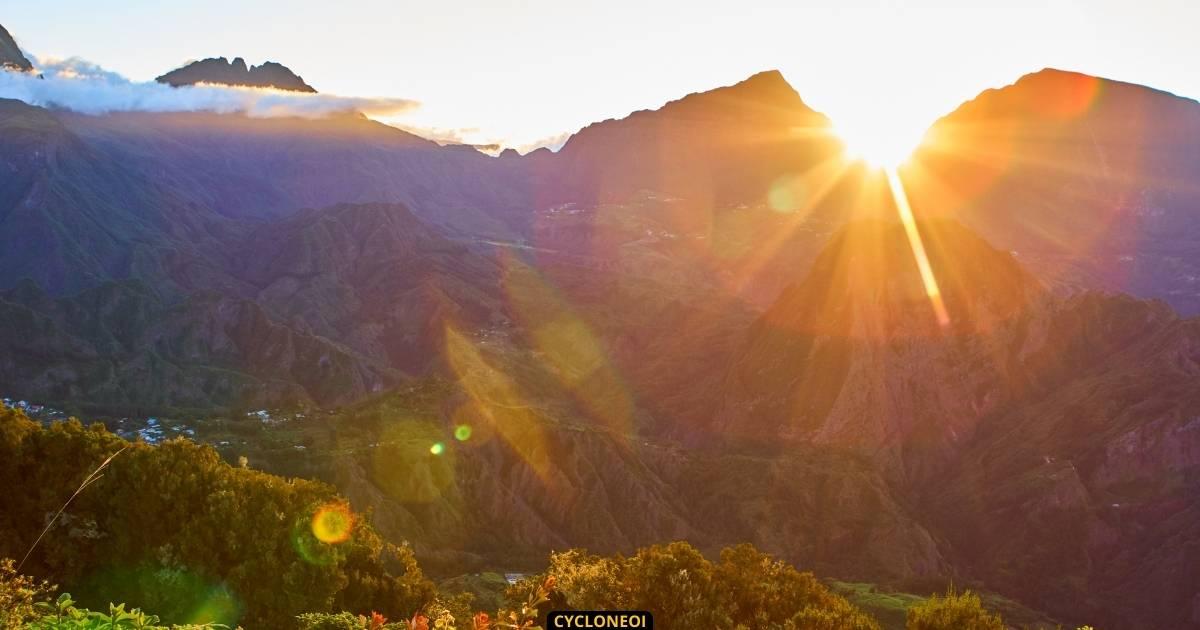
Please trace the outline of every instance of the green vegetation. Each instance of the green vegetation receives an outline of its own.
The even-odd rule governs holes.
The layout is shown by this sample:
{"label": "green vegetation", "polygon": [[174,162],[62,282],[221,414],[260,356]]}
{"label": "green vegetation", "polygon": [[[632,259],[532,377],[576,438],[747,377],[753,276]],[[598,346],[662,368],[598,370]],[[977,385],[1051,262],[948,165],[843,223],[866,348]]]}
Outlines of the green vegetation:
{"label": "green vegetation", "polygon": [[906,626],[907,630],[1006,630],[1006,626],[999,615],[990,613],[983,608],[979,596],[969,591],[959,594],[950,589],[945,596],[934,596],[923,602],[908,609]]}
{"label": "green vegetation", "polygon": [[[884,630],[902,630],[906,627],[908,610],[927,601],[929,597],[915,594],[932,590],[948,590],[945,586],[913,585],[891,589],[868,583],[858,583],[828,580],[827,583],[831,590],[843,596],[853,604],[877,619]],[[1027,607],[1018,602],[995,593],[982,590],[972,590],[978,596],[984,609],[997,613],[1011,626],[1022,628],[1059,628],[1058,622],[1042,613]]]}
{"label": "green vegetation", "polygon": [[810,573],[803,573],[744,544],[722,550],[720,562],[712,563],[686,542],[644,548],[632,556],[598,557],[579,550],[552,554],[547,575],[529,578],[513,586],[510,597],[526,594],[549,579],[554,586],[554,594],[562,598],[557,602],[573,609],[594,610],[608,609],[647,610],[653,613],[658,624],[665,628],[743,628],[761,630],[823,629],[868,630],[880,628],[876,622],[840,596],[831,592]]}
{"label": "green vegetation", "polygon": [[30,549],[47,520],[104,459],[127,447],[99,478],[72,502],[30,557],[23,570],[69,586],[85,606],[102,609],[112,600],[153,611],[171,623],[240,621],[250,627],[269,627],[306,611],[377,611],[400,618],[410,615],[434,596],[434,586],[420,571],[409,547],[385,543],[362,519],[347,520],[345,536],[319,536],[313,517],[323,508],[345,509],[329,485],[279,477],[226,465],[211,448],[176,439],[157,447],[127,443],[96,425],[86,428],[74,419],[43,430],[17,412],[0,411],[0,484],[25,490],[0,497],[0,557],[20,558]]}

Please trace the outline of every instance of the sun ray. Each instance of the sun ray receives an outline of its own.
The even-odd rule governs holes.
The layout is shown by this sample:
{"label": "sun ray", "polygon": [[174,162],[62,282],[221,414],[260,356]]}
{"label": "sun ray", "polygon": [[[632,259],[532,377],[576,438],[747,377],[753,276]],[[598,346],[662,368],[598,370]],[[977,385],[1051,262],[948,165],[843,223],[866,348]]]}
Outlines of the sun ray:
{"label": "sun ray", "polygon": [[951,322],[919,231],[901,179],[897,170],[893,166],[884,169],[890,189],[916,261],[923,285],[939,324],[944,327]]}

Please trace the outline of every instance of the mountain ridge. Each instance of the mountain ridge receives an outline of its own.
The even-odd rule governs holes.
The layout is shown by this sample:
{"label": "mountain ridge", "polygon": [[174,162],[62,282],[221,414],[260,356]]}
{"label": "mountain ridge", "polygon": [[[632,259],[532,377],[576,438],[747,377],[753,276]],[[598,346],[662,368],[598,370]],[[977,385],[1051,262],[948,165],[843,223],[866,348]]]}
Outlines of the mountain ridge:
{"label": "mountain ridge", "polygon": [[0,69],[5,70],[13,70],[23,72],[33,72],[33,65],[25,56],[10,33],[0,24]]}
{"label": "mountain ridge", "polygon": [[155,81],[177,87],[205,83],[247,87],[270,88],[288,91],[311,93],[318,92],[298,75],[285,66],[274,61],[267,61],[257,66],[248,66],[242,57],[236,57],[231,61],[224,57],[216,57],[190,62],[178,68],[157,77]]}

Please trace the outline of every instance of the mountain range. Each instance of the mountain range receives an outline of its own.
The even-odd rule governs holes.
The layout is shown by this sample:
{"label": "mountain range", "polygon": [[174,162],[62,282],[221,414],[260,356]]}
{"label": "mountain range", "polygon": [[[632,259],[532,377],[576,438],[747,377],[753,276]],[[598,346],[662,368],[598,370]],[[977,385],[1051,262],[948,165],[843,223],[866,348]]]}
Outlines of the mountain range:
{"label": "mountain range", "polygon": [[[572,545],[610,553],[681,537],[709,550],[744,541],[829,575],[900,585],[947,579],[981,583],[1065,620],[1107,627],[1200,627],[1200,419],[1200,220],[1200,104],[1146,87],[1045,69],[975,98],[937,121],[901,174],[918,221],[905,229],[881,173],[847,159],[829,124],[776,71],[583,128],[559,149],[489,156],[465,146],[444,146],[354,113],[297,119],[197,112],[123,112],[95,116],[0,99],[0,392],[107,416],[161,413],[204,415],[279,406],[324,409],[313,464],[388,536],[411,541],[423,558],[449,565],[519,562]],[[218,58],[195,63],[158,78],[171,86],[210,83],[315,91],[284,66]],[[429,457],[429,444],[466,423],[476,431],[444,457]],[[925,243],[936,292],[913,257],[911,231]],[[21,53],[0,28],[0,61],[24,70]],[[943,323],[930,300],[935,292],[949,318]]]}

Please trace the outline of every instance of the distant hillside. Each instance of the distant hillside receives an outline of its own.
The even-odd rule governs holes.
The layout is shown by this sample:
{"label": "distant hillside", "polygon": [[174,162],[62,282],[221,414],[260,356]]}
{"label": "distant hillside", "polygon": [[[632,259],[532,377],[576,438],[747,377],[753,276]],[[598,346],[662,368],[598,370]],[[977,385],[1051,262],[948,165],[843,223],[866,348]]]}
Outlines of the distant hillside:
{"label": "distant hillside", "polygon": [[29,279],[0,294],[0,349],[14,360],[0,362],[0,384],[8,394],[116,410],[220,407],[308,402],[326,405],[355,401],[396,385],[403,373],[421,373],[437,362],[442,331],[447,322],[471,328],[506,322],[497,265],[420,222],[403,205],[344,205],[305,212],[211,245],[203,257],[182,248],[164,254],[165,277],[109,282],[66,297],[51,296]]}
{"label": "distant hillside", "polygon": [[195,61],[157,77],[156,81],[177,87],[202,83],[237,86],[273,88],[283,90],[316,93],[316,90],[288,68],[278,63],[269,61],[257,66],[248,66],[240,56],[230,61],[223,57]]}

